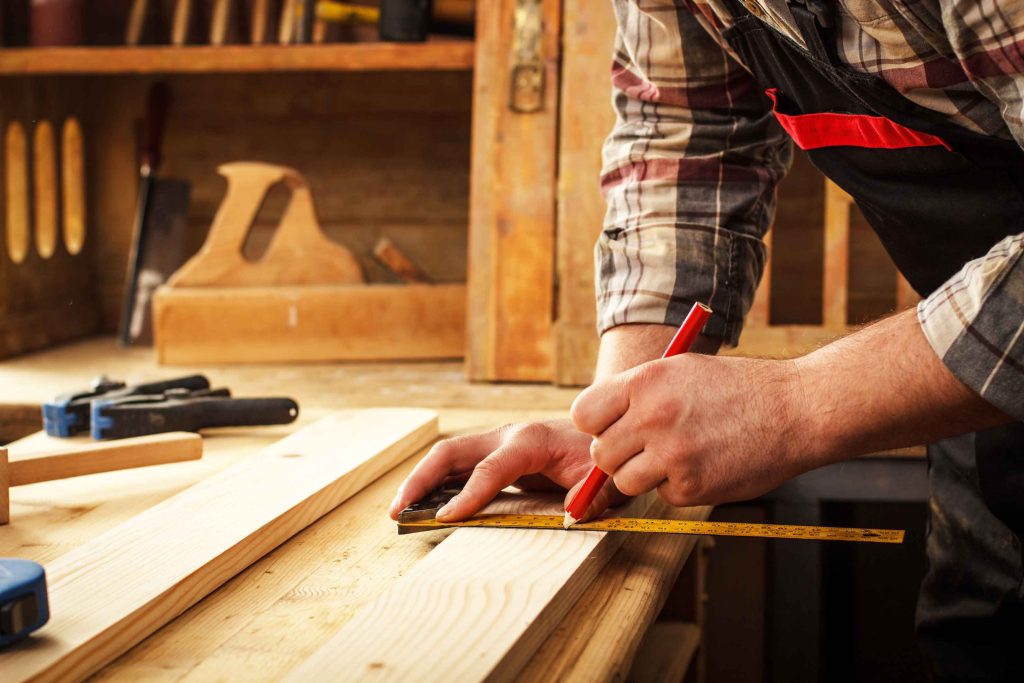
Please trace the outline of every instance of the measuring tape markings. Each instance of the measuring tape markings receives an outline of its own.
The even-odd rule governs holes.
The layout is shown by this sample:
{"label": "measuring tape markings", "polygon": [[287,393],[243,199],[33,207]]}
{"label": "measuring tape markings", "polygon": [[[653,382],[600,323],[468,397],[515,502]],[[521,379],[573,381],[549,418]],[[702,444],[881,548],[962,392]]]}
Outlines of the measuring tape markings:
{"label": "measuring tape markings", "polygon": [[[903,543],[904,530],[790,525],[635,518],[607,518],[574,525],[570,530],[623,531],[654,533],[820,540],[885,543],[896,544]],[[411,533],[435,529],[469,527],[547,529],[563,529],[563,517],[551,515],[483,514],[462,522],[444,523],[433,519],[399,523],[399,533]]]}

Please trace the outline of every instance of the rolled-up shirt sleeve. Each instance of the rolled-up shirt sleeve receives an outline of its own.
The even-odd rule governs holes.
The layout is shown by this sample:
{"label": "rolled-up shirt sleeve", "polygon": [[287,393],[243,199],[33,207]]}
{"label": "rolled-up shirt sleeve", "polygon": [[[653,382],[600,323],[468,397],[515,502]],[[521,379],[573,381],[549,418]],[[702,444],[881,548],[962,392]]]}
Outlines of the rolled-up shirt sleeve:
{"label": "rolled-up shirt sleeve", "polygon": [[1024,420],[1024,233],[1004,238],[983,256],[968,263],[946,283],[918,305],[918,320],[931,347],[955,376],[994,406],[1018,420]]}
{"label": "rolled-up shirt sleeve", "polygon": [[715,20],[690,6],[665,0],[614,1],[618,27],[612,72],[613,100],[617,121],[603,148],[602,190],[607,202],[606,220],[596,248],[598,327],[601,333],[617,325],[636,323],[679,324],[694,301],[706,302],[715,311],[704,332],[735,346],[767,258],[762,238],[773,220],[776,185],[788,169],[792,154],[790,141],[771,114],[763,94],[751,75],[707,29]]}

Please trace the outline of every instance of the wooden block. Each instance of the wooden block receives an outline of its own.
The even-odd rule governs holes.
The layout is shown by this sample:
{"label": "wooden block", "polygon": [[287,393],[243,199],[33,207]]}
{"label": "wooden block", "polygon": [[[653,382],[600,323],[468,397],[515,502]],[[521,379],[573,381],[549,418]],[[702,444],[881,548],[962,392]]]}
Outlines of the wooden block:
{"label": "wooden block", "polygon": [[[513,0],[478,3],[475,74],[488,74],[474,80],[469,252],[469,303],[467,373],[472,380],[551,381],[554,373],[553,316],[559,60],[561,1],[555,0],[522,3]],[[517,13],[535,12],[539,15],[528,25],[539,26],[542,32],[534,37],[543,67],[543,84],[538,111],[524,112],[512,111],[512,72],[515,65],[514,22]]]}
{"label": "wooden block", "polygon": [[10,486],[17,486],[102,472],[198,459],[202,457],[202,439],[198,434],[182,432],[166,433],[102,442],[50,438],[21,444],[12,444],[9,449]]}
{"label": "wooden block", "polygon": [[[624,534],[513,529],[458,529],[381,596],[355,616],[315,654],[289,674],[286,681],[335,680],[433,680],[443,671],[446,679],[462,681],[513,680],[623,541]],[[492,504],[487,511],[545,514],[561,514],[563,496],[511,496]],[[642,514],[649,506],[649,497],[638,498],[623,514]],[[429,615],[430,626],[424,627],[424,615]]]}
{"label": "wooden block", "polygon": [[423,409],[374,409],[333,416],[308,427],[175,496],[50,563],[47,568],[52,616],[44,638],[28,640],[0,653],[0,667],[6,681],[83,679],[189,608],[234,575],[363,488],[437,436],[437,414]]}
{"label": "wooden block", "polygon": [[[585,683],[595,680],[633,680],[629,675],[632,663],[638,660],[637,651],[641,644],[638,634],[646,632],[665,604],[682,569],[691,558],[699,538],[691,536],[661,536],[654,534],[631,534],[565,618],[562,624],[574,624],[572,629],[557,629],[544,643],[516,677],[517,683],[541,683],[554,680],[564,683]],[[707,520],[711,507],[674,508],[659,500],[649,510],[650,517],[684,520]],[[607,619],[604,615],[615,615],[615,619]]]}
{"label": "wooden block", "polygon": [[654,624],[643,642],[627,680],[637,683],[682,683],[700,643],[701,637],[701,630],[696,624],[681,622],[659,622]]}
{"label": "wooden block", "polygon": [[436,285],[396,285],[206,288],[160,287],[154,298],[155,343],[159,362],[170,364],[397,359],[458,358],[464,354],[466,288],[464,284]]}

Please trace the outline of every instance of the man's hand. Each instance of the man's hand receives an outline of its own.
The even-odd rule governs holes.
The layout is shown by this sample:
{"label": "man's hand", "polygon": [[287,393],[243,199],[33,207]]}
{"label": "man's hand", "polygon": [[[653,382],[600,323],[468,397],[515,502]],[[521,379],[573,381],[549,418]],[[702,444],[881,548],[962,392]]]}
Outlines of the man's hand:
{"label": "man's hand", "polygon": [[667,502],[677,506],[718,503],[755,497],[814,465],[804,458],[811,435],[799,418],[804,411],[800,377],[794,361],[724,358],[688,354],[645,364],[596,383],[579,395],[572,408],[572,419],[579,430],[595,437],[590,451],[595,464],[610,475],[617,489],[628,496],[656,489]]}
{"label": "man's hand", "polygon": [[690,354],[648,363],[597,382],[578,396],[571,415],[578,430],[596,436],[591,452],[596,464],[609,474],[623,494],[634,495],[656,488],[667,501],[676,505],[712,504],[752,498],[807,470],[867,453],[920,444],[1010,422],[1009,418],[965,386],[943,365],[924,337],[913,310],[904,311],[795,360],[716,358]]}
{"label": "man's hand", "polygon": [[[512,424],[483,434],[451,438],[437,443],[401,486],[390,508],[391,517],[396,519],[399,512],[447,480],[469,477],[462,492],[438,513],[437,518],[443,521],[458,521],[472,516],[503,489],[515,483],[526,490],[553,490],[566,489],[576,484],[585,476],[592,466],[589,453],[591,437],[575,430],[567,419],[547,422]],[[596,513],[623,499],[609,486],[604,489],[592,508]]]}

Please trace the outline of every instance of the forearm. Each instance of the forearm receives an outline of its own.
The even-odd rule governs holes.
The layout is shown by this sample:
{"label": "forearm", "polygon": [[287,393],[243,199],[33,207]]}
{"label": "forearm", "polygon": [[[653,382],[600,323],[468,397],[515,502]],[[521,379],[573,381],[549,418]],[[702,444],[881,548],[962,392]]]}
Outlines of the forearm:
{"label": "forearm", "polygon": [[[650,324],[619,325],[602,335],[595,375],[597,381],[661,357],[677,328],[668,325]],[[692,351],[712,355],[716,353],[721,344],[721,339],[700,336],[695,342]]]}
{"label": "forearm", "polygon": [[962,383],[946,368],[930,346],[921,330],[915,312],[911,310],[889,318],[796,360],[800,388],[795,399],[798,406],[796,413],[805,425],[804,438],[806,453],[815,466],[885,449],[916,445],[1009,422],[1011,418],[991,405]]}

